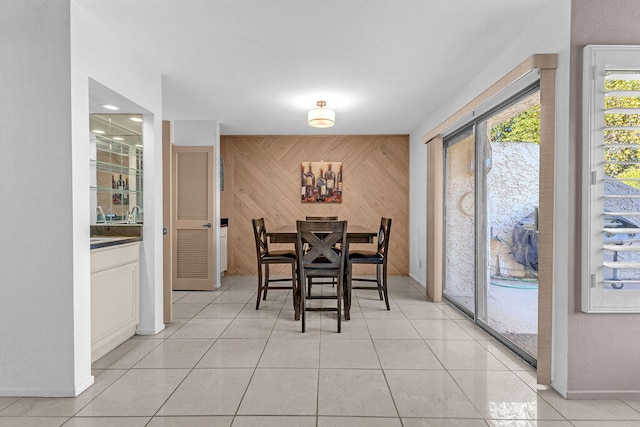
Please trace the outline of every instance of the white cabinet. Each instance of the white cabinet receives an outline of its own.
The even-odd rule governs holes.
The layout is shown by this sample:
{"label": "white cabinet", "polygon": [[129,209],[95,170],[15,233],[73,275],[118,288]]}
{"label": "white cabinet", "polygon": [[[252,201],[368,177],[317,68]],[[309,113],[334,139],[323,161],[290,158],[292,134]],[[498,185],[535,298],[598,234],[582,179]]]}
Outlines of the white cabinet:
{"label": "white cabinet", "polygon": [[92,362],[100,358],[135,334],[136,327],[139,322],[139,242],[120,245],[91,250],[91,306]]}
{"label": "white cabinet", "polygon": [[227,271],[227,239],[228,227],[221,227],[220,238],[220,252],[221,250],[220,259],[221,257],[220,265],[221,275]]}

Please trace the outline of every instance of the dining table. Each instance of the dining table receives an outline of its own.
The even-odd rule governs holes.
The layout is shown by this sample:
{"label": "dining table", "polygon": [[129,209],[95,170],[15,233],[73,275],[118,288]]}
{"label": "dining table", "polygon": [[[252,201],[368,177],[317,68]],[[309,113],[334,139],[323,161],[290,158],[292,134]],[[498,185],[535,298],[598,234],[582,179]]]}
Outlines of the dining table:
{"label": "dining table", "polygon": [[[378,235],[378,231],[356,224],[347,224],[347,241],[345,247],[345,259],[348,259],[349,244],[362,243],[373,243],[374,237]],[[288,243],[297,244],[297,233],[296,224],[279,226],[266,233],[270,243],[286,244]],[[345,320],[350,320],[350,314],[349,309],[351,304],[350,300],[351,296],[349,292],[345,292],[345,296],[344,312]],[[345,270],[345,276],[344,281],[348,274]]]}
{"label": "dining table", "polygon": [[[359,225],[347,224],[347,244],[358,243],[373,243],[374,237],[378,234],[377,230],[373,231],[369,228]],[[297,241],[297,232],[295,223],[291,225],[285,225],[277,227],[266,233],[269,238],[271,243],[290,243],[295,244]]]}

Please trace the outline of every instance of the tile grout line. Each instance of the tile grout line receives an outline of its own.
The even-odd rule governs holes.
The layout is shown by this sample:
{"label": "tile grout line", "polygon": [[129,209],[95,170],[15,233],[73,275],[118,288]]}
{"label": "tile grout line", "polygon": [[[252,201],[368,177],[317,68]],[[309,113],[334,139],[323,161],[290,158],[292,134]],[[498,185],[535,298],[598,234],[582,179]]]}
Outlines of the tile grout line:
{"label": "tile grout line", "polygon": [[[233,425],[236,419],[239,415],[238,412],[246,396],[247,392],[256,373],[261,360],[268,345],[280,315],[286,303],[286,299],[289,291],[288,290],[282,305],[267,339],[254,368],[252,373],[241,397],[238,402],[235,412],[232,416],[232,420],[231,425]],[[247,304],[249,304],[250,300]]]}
{"label": "tile grout line", "polygon": [[[221,332],[218,338],[214,339],[212,343],[199,359],[183,378],[177,385],[155,412],[151,417],[149,423],[155,418],[164,406],[180,387],[184,382],[195,370],[197,365],[211,349],[219,339],[232,322],[236,319],[238,315],[242,310],[242,308],[227,326]],[[185,322],[178,330],[185,326],[189,321],[195,319],[197,315],[204,310],[207,306],[211,304],[225,293],[236,284],[235,283],[231,285],[230,284],[229,289],[225,289],[221,294],[196,313]],[[163,341],[167,340],[177,332],[177,329],[174,333],[167,337]],[[248,301],[245,306],[250,303]],[[167,368],[160,368],[163,369],[169,369]]]}
{"label": "tile grout line", "polygon": [[[77,414],[101,396],[115,384],[122,379],[123,376],[134,370],[141,370],[146,369],[134,367],[139,363],[160,345],[172,339],[178,340],[181,338],[172,338],[175,334],[189,322],[194,319],[205,308],[214,303],[217,298],[221,297],[225,293],[237,287],[234,285],[243,285],[236,288],[240,289],[244,286],[240,280],[236,280],[216,298],[207,304],[200,310],[189,318],[173,332],[169,335],[161,339],[153,338],[160,343],[147,351],[128,367],[121,370],[122,372],[115,380],[110,383],[102,390],[94,396],[71,416],[59,416],[59,418],[64,419],[63,425],[67,425],[74,418],[82,419],[87,417],[92,418],[102,418],[117,417],[120,415],[104,415],[96,416],[78,417]],[[132,417],[149,418],[144,425],[149,425],[157,415],[160,410],[174,394],[187,378],[199,369],[197,366],[203,359],[206,354],[220,341],[223,334],[245,309],[251,303],[251,298],[231,320],[214,340],[208,348],[180,382],[172,391],[169,396],[152,416],[145,415],[145,416],[132,415]],[[517,374],[518,371],[510,368],[508,364],[499,359],[496,354],[482,344],[484,341],[497,342],[494,340],[481,340],[472,335],[470,340],[465,340],[481,345],[486,352],[498,360],[506,369],[504,372],[509,372],[514,375],[540,398],[554,410],[558,412],[562,418],[561,422],[566,422],[573,426],[576,422],[576,419],[572,422],[549,401],[547,396],[540,395],[538,390],[532,388],[524,378]],[[269,335],[257,361],[250,379],[239,402],[234,415],[231,416],[231,426],[235,422],[241,404],[244,399],[256,372],[257,372],[259,363],[265,353],[267,346],[272,339],[277,339],[273,336],[277,324],[280,317],[285,310],[285,306],[287,303],[287,295],[284,300],[273,325],[270,330]],[[362,320],[369,335],[369,339],[372,343],[375,352],[388,388],[401,425],[405,425],[399,413],[394,395],[391,391],[385,370],[382,366],[380,356],[369,328],[368,319],[363,311],[363,316]],[[435,354],[425,338],[418,332],[420,339],[433,354],[436,360],[441,364],[443,369],[452,380],[455,385],[461,390],[466,399],[470,402],[476,411],[478,411],[460,385],[452,376],[450,372],[458,372],[459,370],[451,370],[445,366],[441,359]],[[318,374],[316,407],[316,416],[315,425],[319,427],[319,408],[320,386],[321,354],[318,361]],[[413,328],[417,330],[414,324],[394,298],[390,295],[398,309],[399,312],[412,324]],[[52,415],[39,416],[35,415],[22,414],[17,416],[20,418],[35,416],[39,418],[58,418],[58,416]],[[318,342],[319,347],[317,351],[321,352],[322,348],[322,341],[323,335],[322,320],[321,318],[320,329],[320,338]],[[0,412],[4,412],[18,403],[24,398],[18,398],[5,407]],[[630,408],[634,411],[640,413],[640,411],[632,406],[626,401],[622,399],[616,399],[617,402],[622,402],[625,406]],[[496,421],[497,419],[488,418],[484,419],[480,413],[482,422],[488,425],[490,421]],[[188,293],[171,304],[177,303],[189,295]],[[95,369],[98,370],[107,371],[120,370],[107,368],[105,369]],[[341,417],[348,417],[348,415],[337,415],[332,417],[338,418]],[[459,320],[449,318],[448,313],[444,313],[448,320]],[[532,422],[536,423],[535,420],[544,421],[544,419],[540,419],[536,417]],[[476,371],[487,371],[487,369],[473,369]],[[195,417],[199,415],[183,415],[186,417]],[[602,416],[598,419],[604,420],[608,418],[601,418],[606,414],[599,414]],[[594,418],[590,418],[581,421],[593,420],[597,420]],[[439,306],[434,303],[434,306],[441,310]],[[425,418],[423,417],[406,417],[409,418]],[[435,419],[438,417],[427,417],[431,419]],[[406,281],[411,285],[414,286],[410,281]],[[367,417],[361,414],[360,418]],[[175,417],[175,415],[167,415],[170,417]],[[3,416],[0,416],[0,421],[2,421]],[[452,341],[445,338],[444,341]],[[160,368],[163,369],[173,369],[171,368]],[[471,334],[465,330],[465,333]],[[227,369],[219,367],[218,369]],[[287,415],[278,415],[282,417]],[[292,415],[288,417],[296,417]],[[510,421],[518,421],[519,419]],[[377,319],[374,316],[373,320]]]}

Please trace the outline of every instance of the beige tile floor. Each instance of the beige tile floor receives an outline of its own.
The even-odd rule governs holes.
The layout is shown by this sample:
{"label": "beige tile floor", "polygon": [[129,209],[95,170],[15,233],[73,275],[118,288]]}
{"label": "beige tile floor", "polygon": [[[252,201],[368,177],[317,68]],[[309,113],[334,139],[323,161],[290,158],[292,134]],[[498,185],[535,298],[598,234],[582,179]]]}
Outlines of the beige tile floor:
{"label": "beige tile floor", "polygon": [[[390,277],[391,311],[387,311],[375,292],[360,290],[353,295],[352,320],[343,323],[343,333],[336,333],[335,313],[308,312],[306,334],[300,333],[300,322],[294,322],[290,291],[271,291],[258,312],[255,308],[256,277],[224,277],[222,288],[213,292],[174,292],[174,322],[154,337],[133,337],[92,365],[96,383],[78,398],[0,398],[0,426],[123,426],[306,427],[362,427],[403,426],[473,427],[477,426],[616,427],[640,426],[640,401],[566,401],[553,391],[536,387],[534,370],[448,305],[426,302],[423,289],[407,277]],[[332,292],[331,287],[323,286],[316,292]]]}

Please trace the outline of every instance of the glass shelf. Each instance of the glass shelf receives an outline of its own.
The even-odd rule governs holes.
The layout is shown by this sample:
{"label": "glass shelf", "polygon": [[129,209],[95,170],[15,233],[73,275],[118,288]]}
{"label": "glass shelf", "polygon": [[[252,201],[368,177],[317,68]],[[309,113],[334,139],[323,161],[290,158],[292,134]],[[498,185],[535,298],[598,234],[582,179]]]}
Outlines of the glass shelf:
{"label": "glass shelf", "polygon": [[119,189],[106,187],[102,187],[90,186],[90,189],[95,191],[108,192],[119,193],[136,194],[140,194],[140,195],[144,192],[141,190],[135,190]]}
{"label": "glass shelf", "polygon": [[140,176],[141,177],[143,172],[142,169],[138,169],[130,166],[114,164],[103,161],[90,160],[90,165],[95,166],[95,171],[100,172],[115,173]]}

